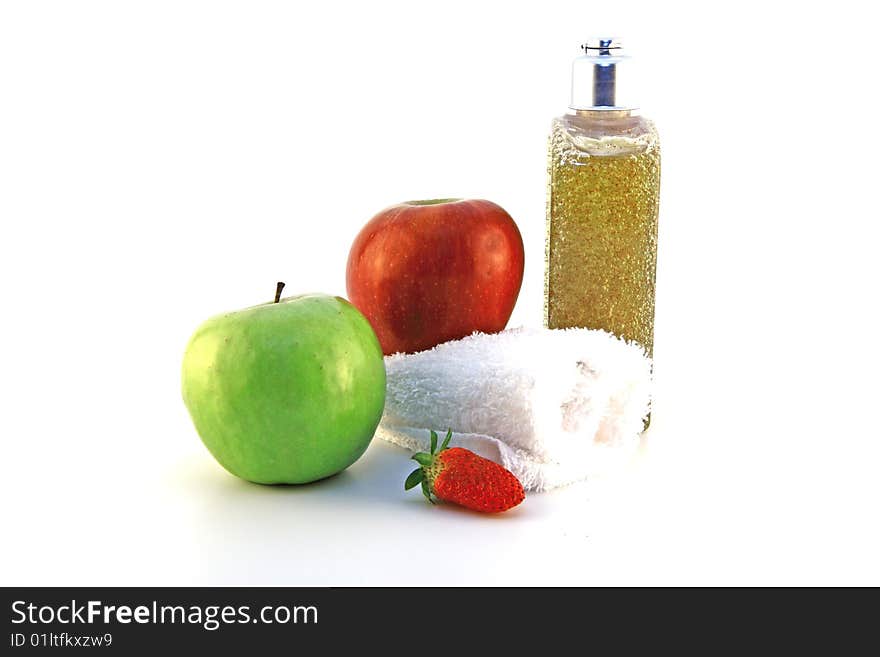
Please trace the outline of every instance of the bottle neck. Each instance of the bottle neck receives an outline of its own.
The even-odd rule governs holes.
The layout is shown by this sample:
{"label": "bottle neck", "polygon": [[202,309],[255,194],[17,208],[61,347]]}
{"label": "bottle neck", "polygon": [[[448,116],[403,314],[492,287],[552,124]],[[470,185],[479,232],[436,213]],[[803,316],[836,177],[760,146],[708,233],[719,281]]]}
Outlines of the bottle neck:
{"label": "bottle neck", "polygon": [[594,120],[600,120],[604,119],[611,120],[617,120],[633,116],[636,110],[626,109],[577,109],[572,111],[575,115]]}

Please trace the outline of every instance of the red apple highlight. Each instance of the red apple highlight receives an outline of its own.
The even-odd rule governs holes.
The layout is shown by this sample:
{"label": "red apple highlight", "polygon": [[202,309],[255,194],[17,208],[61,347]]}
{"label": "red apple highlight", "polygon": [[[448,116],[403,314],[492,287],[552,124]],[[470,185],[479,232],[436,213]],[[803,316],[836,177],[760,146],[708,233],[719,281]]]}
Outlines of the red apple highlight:
{"label": "red apple highlight", "polygon": [[501,207],[487,200],[440,199],[427,201],[411,201],[386,208],[373,217],[360,232],[352,245],[347,264],[346,281],[349,300],[369,319],[386,355],[398,352],[411,353],[431,348],[445,341],[462,338],[476,331],[490,333],[503,331],[512,312],[522,283],[524,264],[523,242],[515,222]]}

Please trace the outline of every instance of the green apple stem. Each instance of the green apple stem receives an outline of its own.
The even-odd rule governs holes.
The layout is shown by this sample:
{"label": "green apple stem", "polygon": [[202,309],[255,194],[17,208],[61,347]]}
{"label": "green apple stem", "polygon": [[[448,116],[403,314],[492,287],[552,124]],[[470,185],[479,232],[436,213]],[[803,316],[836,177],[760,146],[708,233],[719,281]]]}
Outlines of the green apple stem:
{"label": "green apple stem", "polygon": [[286,284],[282,281],[278,281],[276,285],[276,291],[274,301],[274,303],[279,303],[281,296],[282,291]]}

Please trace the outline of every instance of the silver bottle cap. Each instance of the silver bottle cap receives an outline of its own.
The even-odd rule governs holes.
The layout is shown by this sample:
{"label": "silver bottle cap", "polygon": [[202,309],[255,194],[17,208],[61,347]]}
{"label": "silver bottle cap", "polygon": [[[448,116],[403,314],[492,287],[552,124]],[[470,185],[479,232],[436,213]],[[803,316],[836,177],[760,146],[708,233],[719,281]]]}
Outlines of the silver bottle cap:
{"label": "silver bottle cap", "polygon": [[631,58],[625,53],[622,42],[616,38],[597,38],[589,40],[581,46],[584,54],[573,61],[572,70],[572,80],[570,108],[576,110],[632,110],[637,108],[638,104],[635,100],[631,67]]}

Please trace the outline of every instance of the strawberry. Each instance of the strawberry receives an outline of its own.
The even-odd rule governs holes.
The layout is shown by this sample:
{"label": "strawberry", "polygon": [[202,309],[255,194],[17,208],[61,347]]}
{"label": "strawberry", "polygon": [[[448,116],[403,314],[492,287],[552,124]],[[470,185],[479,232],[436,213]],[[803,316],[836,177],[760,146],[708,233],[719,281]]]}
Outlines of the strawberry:
{"label": "strawberry", "polygon": [[461,447],[448,447],[452,434],[450,429],[437,451],[438,434],[431,430],[431,453],[419,452],[412,457],[421,466],[408,476],[405,483],[405,491],[419,484],[427,500],[434,503],[434,497],[478,511],[493,513],[503,512],[521,503],[525,496],[523,486],[512,473],[502,466]]}

